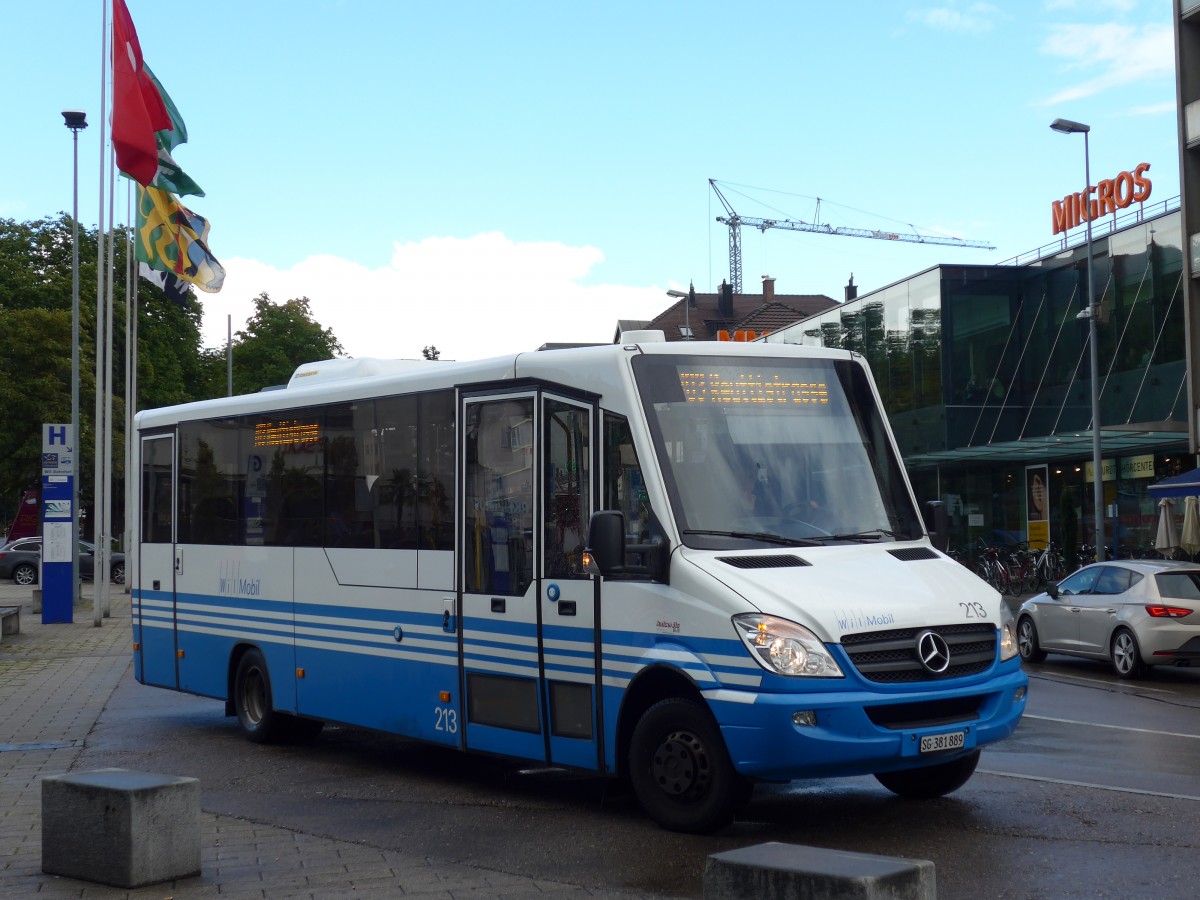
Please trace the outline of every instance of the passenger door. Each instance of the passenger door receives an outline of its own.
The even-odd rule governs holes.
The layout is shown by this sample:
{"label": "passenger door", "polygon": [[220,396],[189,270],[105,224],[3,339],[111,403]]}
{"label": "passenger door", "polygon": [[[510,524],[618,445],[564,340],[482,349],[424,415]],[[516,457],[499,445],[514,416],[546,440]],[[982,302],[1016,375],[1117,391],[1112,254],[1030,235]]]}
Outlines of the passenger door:
{"label": "passenger door", "polygon": [[132,578],[132,594],[135,652],[135,676],[145,684],[176,688],[178,684],[176,652],[175,544],[175,439],[170,433],[141,438],[141,479],[140,540],[136,572],[127,571],[127,578]]}
{"label": "passenger door", "polygon": [[1040,642],[1045,649],[1076,651],[1080,649],[1080,615],[1082,607],[1091,593],[1101,567],[1084,568],[1070,576],[1059,584],[1059,596],[1041,605],[1041,614],[1038,624]]}
{"label": "passenger door", "polygon": [[579,768],[597,768],[599,739],[596,639],[597,581],[583,571],[582,553],[594,498],[595,410],[589,402],[531,389],[464,399],[461,454],[463,497],[461,532],[460,606],[464,745],[470,749]]}
{"label": "passenger door", "polygon": [[546,760],[542,712],[535,557],[538,447],[535,437],[536,392],[527,391],[464,401],[462,421],[463,510],[461,524],[461,585],[459,614],[465,747],[527,759]]}
{"label": "passenger door", "polygon": [[1131,570],[1115,566],[1106,566],[1102,567],[1090,594],[1079,598],[1079,649],[1087,653],[1107,655],[1109,637],[1123,599],[1122,595],[1131,587],[1133,574]]}
{"label": "passenger door", "polygon": [[595,770],[598,766],[599,696],[597,673],[597,608],[601,581],[584,572],[582,556],[594,503],[594,407],[562,397],[543,394],[540,427],[543,461],[541,572],[543,579],[539,592],[542,628],[542,660],[548,716],[550,763]]}

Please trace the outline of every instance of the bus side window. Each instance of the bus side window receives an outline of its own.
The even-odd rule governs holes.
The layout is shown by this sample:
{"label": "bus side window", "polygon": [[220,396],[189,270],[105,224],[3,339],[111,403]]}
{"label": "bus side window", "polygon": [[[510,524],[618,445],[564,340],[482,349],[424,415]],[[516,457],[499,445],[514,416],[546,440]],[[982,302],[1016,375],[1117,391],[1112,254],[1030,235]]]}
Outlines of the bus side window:
{"label": "bus side window", "polygon": [[616,414],[604,413],[604,451],[605,455],[604,482],[602,489],[602,509],[620,510],[625,517],[626,544],[644,543],[648,539],[651,517],[651,506],[646,491],[642,472],[627,419]]}

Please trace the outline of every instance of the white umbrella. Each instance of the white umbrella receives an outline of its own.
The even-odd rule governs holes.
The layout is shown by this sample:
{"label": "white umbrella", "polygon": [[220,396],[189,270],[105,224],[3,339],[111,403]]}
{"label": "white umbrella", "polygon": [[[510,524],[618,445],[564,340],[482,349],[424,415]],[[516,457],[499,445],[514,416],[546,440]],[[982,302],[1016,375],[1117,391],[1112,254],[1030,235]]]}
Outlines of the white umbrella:
{"label": "white umbrella", "polygon": [[1180,545],[1191,557],[1200,551],[1200,499],[1196,496],[1188,496],[1185,501],[1185,510],[1182,531],[1180,537]]}
{"label": "white umbrella", "polygon": [[1155,550],[1165,557],[1171,556],[1174,550],[1180,546],[1178,535],[1176,529],[1173,511],[1173,501],[1169,498],[1164,498],[1159,501],[1160,513],[1157,535],[1155,543]]}

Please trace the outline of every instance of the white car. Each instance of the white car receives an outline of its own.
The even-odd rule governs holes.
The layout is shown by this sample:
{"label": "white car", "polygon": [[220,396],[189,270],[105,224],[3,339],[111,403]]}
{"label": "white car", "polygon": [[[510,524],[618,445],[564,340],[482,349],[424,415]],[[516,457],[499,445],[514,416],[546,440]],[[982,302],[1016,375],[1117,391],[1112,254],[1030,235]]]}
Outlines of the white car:
{"label": "white car", "polygon": [[1110,661],[1118,677],[1134,678],[1153,665],[1200,665],[1200,565],[1166,560],[1116,560],[1085,566],[1022,605],[1017,624],[1018,648],[1023,661],[1041,662],[1048,652]]}

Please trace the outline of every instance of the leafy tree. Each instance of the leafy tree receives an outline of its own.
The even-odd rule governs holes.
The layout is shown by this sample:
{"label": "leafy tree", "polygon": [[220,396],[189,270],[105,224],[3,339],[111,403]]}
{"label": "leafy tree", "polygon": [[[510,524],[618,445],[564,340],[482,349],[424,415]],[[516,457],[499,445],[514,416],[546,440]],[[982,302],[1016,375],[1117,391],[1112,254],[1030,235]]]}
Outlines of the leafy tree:
{"label": "leafy tree", "polygon": [[[72,270],[72,217],[64,215],[25,223],[0,218],[0,403],[0,513],[5,513],[20,491],[38,484],[40,477],[41,425],[46,422],[70,422]],[[167,302],[161,291],[138,277],[136,281],[138,308],[139,409],[201,398],[200,339],[201,306],[192,298],[184,308]],[[96,263],[98,230],[79,227],[80,296],[80,430],[76,458],[81,504],[86,507],[93,498],[96,318]],[[114,499],[119,507],[123,492],[126,302],[125,260],[130,232],[119,228],[115,233],[116,253],[112,347]],[[118,508],[113,522],[122,521]]]}
{"label": "leafy tree", "polygon": [[422,353],[423,357],[427,360],[438,360],[440,357],[440,350],[433,345],[429,345],[423,348]]}
{"label": "leafy tree", "polygon": [[[248,321],[245,330],[236,332],[233,347],[233,386],[235,394],[252,393],[268,387],[286,384],[297,367],[301,364],[344,355],[343,347],[329,328],[324,328],[313,319],[309,298],[303,297],[276,304],[264,292],[254,299],[254,312]],[[223,351],[217,350],[208,356],[210,387],[215,382],[220,385],[216,395],[225,394],[226,372]]]}

